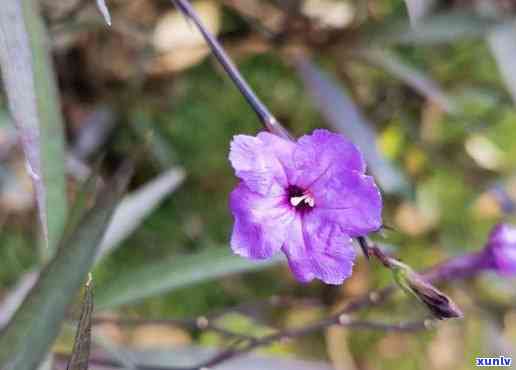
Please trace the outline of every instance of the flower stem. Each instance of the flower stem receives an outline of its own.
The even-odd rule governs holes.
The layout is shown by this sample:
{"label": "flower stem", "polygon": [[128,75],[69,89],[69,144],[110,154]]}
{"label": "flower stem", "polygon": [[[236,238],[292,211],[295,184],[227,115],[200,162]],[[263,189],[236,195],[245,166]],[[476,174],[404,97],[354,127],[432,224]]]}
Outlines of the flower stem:
{"label": "flower stem", "polygon": [[436,266],[426,271],[421,275],[428,281],[438,281],[464,279],[477,275],[481,271],[489,269],[490,266],[489,261],[484,250],[476,252],[473,252],[452,258],[443,263]]}
{"label": "flower stem", "polygon": [[373,256],[379,260],[385,267],[391,269],[394,259],[383,252],[375,243],[371,243],[365,236],[360,236],[356,238],[363,252],[365,257],[368,259]]}

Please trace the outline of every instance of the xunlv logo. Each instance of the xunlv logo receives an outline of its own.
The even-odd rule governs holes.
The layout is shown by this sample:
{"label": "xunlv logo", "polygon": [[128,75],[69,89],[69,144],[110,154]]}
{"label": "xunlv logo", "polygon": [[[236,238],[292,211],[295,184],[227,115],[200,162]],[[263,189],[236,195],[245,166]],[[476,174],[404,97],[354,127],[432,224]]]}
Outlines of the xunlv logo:
{"label": "xunlv logo", "polygon": [[480,357],[476,358],[476,366],[479,367],[492,367],[496,366],[503,367],[510,367],[512,363],[512,359],[513,358],[509,357],[499,356],[501,357]]}

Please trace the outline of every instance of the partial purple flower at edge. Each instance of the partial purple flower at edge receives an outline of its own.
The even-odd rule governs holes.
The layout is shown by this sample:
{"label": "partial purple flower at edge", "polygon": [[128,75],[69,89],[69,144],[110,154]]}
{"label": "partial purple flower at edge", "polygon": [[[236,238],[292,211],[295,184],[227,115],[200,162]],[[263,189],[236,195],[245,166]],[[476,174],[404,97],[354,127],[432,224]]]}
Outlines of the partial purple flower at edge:
{"label": "partial purple flower at edge", "polygon": [[490,267],[500,274],[506,276],[516,275],[516,227],[503,223],[495,226],[490,233],[485,250],[487,261]]}
{"label": "partial purple flower at edge", "polygon": [[232,251],[242,256],[253,259],[267,259],[280,250],[286,255],[292,271],[298,280],[306,282],[316,278],[330,284],[340,284],[351,275],[355,253],[351,241],[352,237],[363,236],[381,228],[382,201],[380,193],[372,177],[365,175],[366,166],[361,154],[355,146],[343,136],[320,129],[293,142],[263,131],[256,136],[238,135],[232,140],[229,158],[241,183],[231,192],[230,207],[235,220],[231,242]]}

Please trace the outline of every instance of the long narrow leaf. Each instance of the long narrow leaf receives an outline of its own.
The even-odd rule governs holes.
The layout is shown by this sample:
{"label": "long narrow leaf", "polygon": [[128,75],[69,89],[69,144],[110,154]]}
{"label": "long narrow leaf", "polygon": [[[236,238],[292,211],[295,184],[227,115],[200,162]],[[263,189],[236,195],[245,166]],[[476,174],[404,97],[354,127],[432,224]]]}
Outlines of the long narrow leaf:
{"label": "long narrow leaf", "polygon": [[18,283],[9,293],[3,300],[0,306],[0,329],[4,327],[9,321],[39,278],[39,271],[32,271],[26,273],[20,278]]}
{"label": "long narrow leaf", "polygon": [[48,57],[46,33],[37,8],[37,2],[32,0],[12,0],[1,3],[0,12],[0,66],[12,116],[19,132],[26,160],[27,169],[33,181],[44,238],[48,247],[44,252],[50,257],[54,252],[64,226],[67,208],[65,185],[63,125],[58,102],[55,79]]}
{"label": "long narrow leaf", "polygon": [[424,96],[425,96],[439,106],[448,113],[455,113],[458,108],[452,98],[445,93],[437,83],[420,71],[408,65],[402,60],[392,53],[384,51],[379,49],[369,49],[360,51],[359,54],[369,63],[384,69],[393,76],[401,80]]}
{"label": "long narrow leaf", "polygon": [[375,133],[346,92],[335,83],[314,64],[306,58],[300,57],[295,60],[298,72],[305,83],[306,88],[313,98],[327,122],[337,130],[349,137],[352,142],[360,148],[372,173],[378,181],[383,191],[389,193],[403,193],[407,188],[407,182],[401,171],[397,168],[380,153],[376,143]]}
{"label": "long narrow leaf", "polygon": [[103,285],[98,286],[96,295],[97,309],[110,308],[123,304],[133,303],[148,297],[166,292],[196,283],[213,279],[236,273],[258,270],[280,262],[280,259],[272,259],[262,262],[250,261],[234,255],[226,248],[218,248],[204,251],[194,255],[173,257],[153,264],[145,264],[138,268],[129,270],[117,275],[115,279],[111,280]]}
{"label": "long narrow leaf", "polygon": [[[0,307],[0,330],[6,325],[38,280],[42,269],[38,268],[26,273],[20,279],[17,284],[2,301]],[[87,208],[86,201],[89,195],[93,194],[94,185],[97,180],[97,176],[92,176],[86,181],[75,200],[74,204],[70,212],[65,230],[64,231],[64,237],[68,236],[75,230],[86,213]]]}
{"label": "long narrow leaf", "polygon": [[40,278],[24,301],[0,336],[0,370],[33,370],[43,359],[56,337],[67,309],[85,278],[93,263],[95,254],[106,227],[116,205],[127,183],[130,171],[126,169],[117,178],[114,185],[109,187],[100,197],[95,207],[85,216],[84,220],[76,230],[63,240],[55,256],[41,273]]}
{"label": "long narrow leaf", "polygon": [[91,335],[92,317],[94,305],[93,298],[93,288],[90,274],[87,282],[85,285],[85,291],[82,305],[81,314],[76,332],[76,334],[72,351],[72,355],[67,366],[67,370],[87,370],[88,368],[91,342]]}
{"label": "long narrow leaf", "polygon": [[183,170],[178,168],[172,168],[167,171],[139,189],[124,197],[116,209],[109,226],[104,236],[96,258],[98,260],[110,253],[124,240],[133,233],[136,229],[143,221],[161,202],[164,198],[178,187],[184,179],[185,175]]}
{"label": "long narrow leaf", "polygon": [[483,37],[496,25],[496,21],[491,18],[471,13],[457,11],[428,16],[418,20],[417,26],[413,27],[409,22],[392,22],[377,27],[368,34],[368,42],[382,44],[407,44],[426,45],[447,43],[463,39],[470,39]]}
{"label": "long narrow leaf", "polygon": [[497,27],[488,35],[487,40],[493,55],[497,63],[504,82],[514,101],[516,104],[516,21],[512,21],[501,25]]}
{"label": "long narrow leaf", "polygon": [[[98,332],[96,330],[92,330],[91,342],[92,348],[101,348],[103,353],[114,360],[121,365],[120,367],[126,370],[136,370],[136,362],[127,351],[123,351],[123,348],[115,345],[111,338],[102,333],[102,331]],[[61,335],[65,337],[71,337],[76,335],[77,326],[67,321],[62,325]],[[96,354],[94,352],[90,354],[90,360]]]}

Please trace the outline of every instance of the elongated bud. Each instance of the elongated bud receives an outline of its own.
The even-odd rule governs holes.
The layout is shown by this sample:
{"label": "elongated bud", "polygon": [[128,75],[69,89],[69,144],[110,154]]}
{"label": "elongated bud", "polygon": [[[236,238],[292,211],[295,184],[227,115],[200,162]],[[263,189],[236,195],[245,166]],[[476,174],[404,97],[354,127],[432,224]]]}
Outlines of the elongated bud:
{"label": "elongated bud", "polygon": [[408,266],[396,260],[392,261],[391,271],[393,271],[394,278],[398,285],[407,293],[413,295],[428,308],[431,313],[439,320],[444,320],[450,318],[462,318],[463,314],[456,304],[446,295],[429,283],[420,275],[415,272]]}

